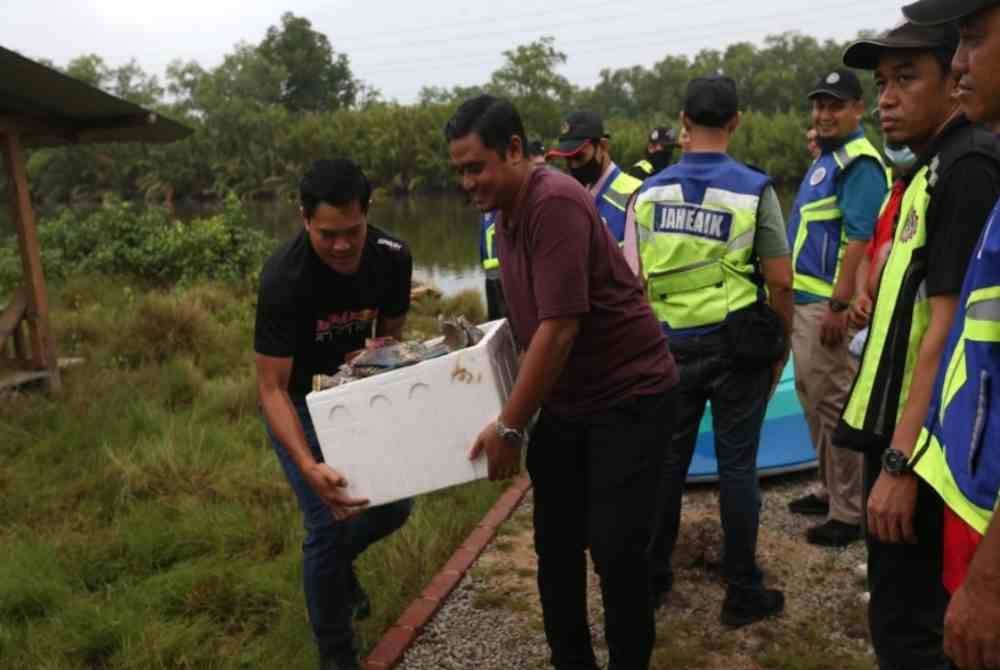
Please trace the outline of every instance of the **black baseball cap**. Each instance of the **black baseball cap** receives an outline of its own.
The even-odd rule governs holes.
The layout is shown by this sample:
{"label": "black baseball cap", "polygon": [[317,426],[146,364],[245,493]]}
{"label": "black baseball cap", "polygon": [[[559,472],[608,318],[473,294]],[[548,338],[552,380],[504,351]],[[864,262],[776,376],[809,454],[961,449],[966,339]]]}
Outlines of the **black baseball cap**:
{"label": "black baseball cap", "polygon": [[845,68],[837,68],[822,75],[807,97],[811,99],[820,95],[828,95],[843,100],[859,100],[863,98],[863,90],[858,78],[852,71]]}
{"label": "black baseball cap", "polygon": [[910,22],[906,22],[876,38],[856,41],[847,48],[843,57],[844,64],[852,68],[867,70],[873,70],[877,67],[879,59],[885,50],[934,50],[938,49],[956,51],[959,40],[959,34],[955,23],[948,23],[936,25],[917,25]]}
{"label": "black baseball cap", "polygon": [[667,127],[655,127],[650,133],[648,141],[650,143],[671,146],[675,145],[677,141],[677,133],[673,128]]}
{"label": "black baseball cap", "polygon": [[609,135],[605,133],[602,118],[598,114],[588,111],[577,111],[569,114],[564,120],[558,140],[557,147],[549,152],[549,156],[564,157],[570,157],[580,152],[590,140],[596,141]]}
{"label": "black baseball cap", "polygon": [[694,123],[702,126],[720,128],[737,115],[739,108],[739,100],[734,80],[725,76],[716,75],[704,77],[698,77],[689,81],[685,95],[683,110],[686,116]]}
{"label": "black baseball cap", "polygon": [[902,13],[913,23],[926,25],[953,22],[980,11],[1000,4],[1000,0],[921,0],[902,7]]}

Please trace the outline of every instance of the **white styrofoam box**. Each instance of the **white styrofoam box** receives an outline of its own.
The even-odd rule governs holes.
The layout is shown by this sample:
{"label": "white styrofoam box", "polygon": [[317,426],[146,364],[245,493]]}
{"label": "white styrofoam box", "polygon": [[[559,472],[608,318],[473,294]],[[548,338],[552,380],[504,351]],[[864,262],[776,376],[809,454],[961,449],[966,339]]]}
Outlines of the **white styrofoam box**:
{"label": "white styrofoam box", "polygon": [[479,326],[486,334],[479,344],[410,366],[307,395],[306,400],[325,462],[348,478],[347,494],[369,499],[371,507],[482,478],[488,474],[485,456],[469,462],[468,453],[482,429],[498,416],[516,378],[518,359],[512,335],[506,319]]}

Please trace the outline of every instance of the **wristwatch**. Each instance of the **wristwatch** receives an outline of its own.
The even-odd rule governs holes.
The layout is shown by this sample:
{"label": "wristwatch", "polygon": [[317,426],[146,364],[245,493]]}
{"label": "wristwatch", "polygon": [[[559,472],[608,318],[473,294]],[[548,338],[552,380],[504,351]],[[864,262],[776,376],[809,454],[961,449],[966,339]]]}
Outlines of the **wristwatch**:
{"label": "wristwatch", "polygon": [[909,465],[908,458],[902,451],[894,448],[889,448],[883,453],[882,460],[882,469],[888,474],[894,476],[900,476],[912,472],[912,467]]}
{"label": "wristwatch", "polygon": [[846,310],[850,307],[850,302],[842,302],[832,298],[828,300],[828,304],[831,311],[835,313],[840,313]]}
{"label": "wristwatch", "polygon": [[495,422],[496,435],[512,447],[522,447],[526,440],[526,433],[524,429],[520,430],[508,427],[498,418]]}

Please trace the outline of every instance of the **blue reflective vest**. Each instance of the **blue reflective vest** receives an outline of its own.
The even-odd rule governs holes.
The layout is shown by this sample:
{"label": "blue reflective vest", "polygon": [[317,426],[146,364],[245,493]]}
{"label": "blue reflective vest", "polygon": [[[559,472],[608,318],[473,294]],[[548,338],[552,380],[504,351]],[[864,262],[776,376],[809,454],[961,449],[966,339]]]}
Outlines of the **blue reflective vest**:
{"label": "blue reflective vest", "polygon": [[912,458],[916,472],[938,491],[946,505],[967,523],[981,533],[985,532],[997,507],[1000,490],[1000,202],[987,223],[980,242],[970,262],[960,298],[960,303],[937,378],[927,421]]}
{"label": "blue reflective vest", "polygon": [[615,166],[606,180],[600,192],[595,195],[595,203],[598,213],[618,243],[622,244],[624,240],[628,201],[632,194],[642,185],[641,181],[621,171],[619,167]]}
{"label": "blue reflective vest", "polygon": [[640,256],[650,302],[658,319],[676,333],[720,325],[730,313],[747,307],[762,298],[755,265],[754,244],[760,198],[771,180],[768,176],[723,154],[689,152],[680,161],[644,181],[635,199],[635,207]]}
{"label": "blue reflective vest", "polygon": [[846,231],[837,196],[837,187],[842,175],[853,162],[860,159],[873,160],[884,168],[878,151],[864,136],[861,131],[857,131],[840,147],[832,151],[826,151],[812,164],[801,185],[789,219],[788,234],[792,254],[795,290],[830,299],[839,273],[847,243]]}
{"label": "blue reflective vest", "polygon": [[496,255],[494,244],[495,228],[496,221],[498,214],[498,210],[483,213],[481,218],[480,253],[482,265],[488,276],[495,274],[499,268],[499,261]]}

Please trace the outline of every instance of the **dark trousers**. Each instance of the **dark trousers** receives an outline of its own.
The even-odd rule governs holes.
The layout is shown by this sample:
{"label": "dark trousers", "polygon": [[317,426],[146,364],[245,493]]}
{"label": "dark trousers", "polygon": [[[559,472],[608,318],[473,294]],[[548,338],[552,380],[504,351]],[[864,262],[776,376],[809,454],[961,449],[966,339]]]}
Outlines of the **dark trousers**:
{"label": "dark trousers", "polygon": [[772,377],[770,367],[746,372],[735,369],[721,332],[706,335],[671,339],[671,349],[680,370],[680,383],[677,389],[676,427],[662,465],[662,479],[656,528],[650,551],[653,588],[660,591],[668,591],[672,584],[671,557],[679,534],[684,483],[693,455],[706,402],[711,402],[716,456],[719,469],[720,511],[724,537],[723,571],[728,583],[756,588],[763,580],[756,562],[756,555],[761,499],[756,464],[760,438]]}
{"label": "dark trousers", "polygon": [[487,306],[487,317],[490,321],[506,318],[507,314],[507,308],[502,286],[499,276],[493,277],[487,276],[484,287],[485,291]]}
{"label": "dark trousers", "polygon": [[[949,598],[942,582],[942,545],[943,503],[935,491],[920,479],[914,521],[917,544],[883,543],[868,535],[868,584],[871,597],[869,607],[869,625],[880,670],[944,670],[950,667],[943,653],[943,621]],[[866,504],[881,469],[881,452],[870,452],[865,455],[864,497]]]}
{"label": "dark trousers", "polygon": [[534,488],[535,547],[538,558],[538,581],[545,629],[554,668],[588,670],[596,668],[587,615],[586,551],[588,547],[600,579],[611,670],[645,670],[648,666],[655,636],[653,612],[649,596],[647,549],[665,439],[672,427],[673,393],[631,398],[610,409],[579,419],[562,418],[543,410],[532,433],[526,462]]}
{"label": "dark trousers", "polygon": [[[413,504],[409,499],[368,509],[346,520],[337,521],[326,505],[313,491],[285,449],[277,440],[265,421],[271,443],[289,483],[296,494],[302,513],[306,535],[303,545],[303,582],[308,615],[321,656],[351,658],[356,652],[353,628],[350,577],[353,562],[368,546],[392,533],[406,522]],[[304,400],[295,398],[294,405],[313,456],[318,462],[323,460],[313,424]]]}

